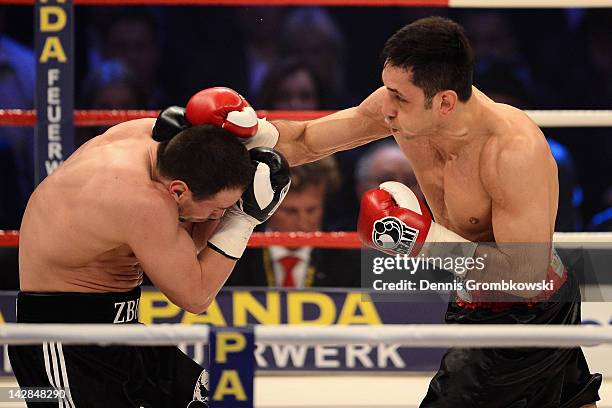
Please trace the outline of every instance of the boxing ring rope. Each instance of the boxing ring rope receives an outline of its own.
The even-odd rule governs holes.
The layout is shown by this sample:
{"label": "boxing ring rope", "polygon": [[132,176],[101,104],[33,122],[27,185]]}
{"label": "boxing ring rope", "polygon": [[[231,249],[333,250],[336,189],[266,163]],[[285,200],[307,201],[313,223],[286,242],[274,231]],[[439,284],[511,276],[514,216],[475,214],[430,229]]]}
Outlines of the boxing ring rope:
{"label": "boxing ring rope", "polygon": [[[441,347],[568,347],[612,344],[612,327],[596,326],[554,326],[512,325],[477,326],[410,324],[411,325],[388,325],[378,326],[374,329],[370,326],[323,326],[257,325],[254,330],[256,342],[261,345],[283,344],[324,345],[334,346],[364,344],[372,345],[385,344],[422,348]],[[44,342],[59,342],[72,345],[96,344],[101,345],[121,344],[126,345],[174,345],[180,343],[199,343],[208,344],[210,331],[209,327],[204,325],[187,326],[178,324],[157,324],[152,326],[134,325],[90,324],[73,325],[65,324],[22,324],[8,323],[0,326],[0,343],[16,345],[37,344]]]}
{"label": "boxing ring rope", "polygon": [[[293,247],[333,248],[354,249],[360,249],[362,245],[356,232],[343,232],[269,232],[253,233],[248,243],[248,247],[267,247],[273,245]],[[553,238],[556,247],[565,248],[587,247],[592,248],[612,248],[612,232],[556,232]],[[0,248],[19,247],[19,231],[6,231],[0,230]]]}
{"label": "boxing ring rope", "polygon": [[[526,110],[525,113],[529,115],[539,127],[612,127],[612,110]],[[76,126],[111,126],[125,121],[143,118],[155,118],[160,112],[155,110],[74,110],[74,122]],[[34,126],[36,122],[36,114],[34,110],[0,109],[0,126]],[[261,110],[257,112],[259,117],[265,117],[269,120],[283,119],[288,120],[310,120],[319,118],[330,114],[335,111],[269,111]]]}
{"label": "boxing ring rope", "polygon": [[[383,1],[377,0],[177,0],[73,0],[74,5],[201,5],[224,6],[255,6],[259,5],[268,6],[352,6],[379,7],[383,6],[420,7],[478,8],[567,8],[571,7],[580,8],[595,8],[612,7],[612,3],[608,0],[475,0],[387,0]],[[0,4],[25,5],[33,5],[35,0],[0,0]]]}

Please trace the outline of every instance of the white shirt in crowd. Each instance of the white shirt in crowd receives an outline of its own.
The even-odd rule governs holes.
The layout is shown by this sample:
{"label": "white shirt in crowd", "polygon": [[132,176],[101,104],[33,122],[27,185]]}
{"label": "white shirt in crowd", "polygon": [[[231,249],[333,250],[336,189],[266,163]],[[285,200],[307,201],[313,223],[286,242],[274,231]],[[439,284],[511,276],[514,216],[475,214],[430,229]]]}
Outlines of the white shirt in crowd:
{"label": "white shirt in crowd", "polygon": [[272,262],[276,285],[282,288],[285,277],[285,271],[279,260],[284,257],[289,255],[298,257],[300,260],[298,261],[293,269],[293,276],[296,288],[304,288],[304,284],[310,262],[312,247],[302,247],[296,250],[292,250],[281,246],[270,246],[269,249],[270,255]]}

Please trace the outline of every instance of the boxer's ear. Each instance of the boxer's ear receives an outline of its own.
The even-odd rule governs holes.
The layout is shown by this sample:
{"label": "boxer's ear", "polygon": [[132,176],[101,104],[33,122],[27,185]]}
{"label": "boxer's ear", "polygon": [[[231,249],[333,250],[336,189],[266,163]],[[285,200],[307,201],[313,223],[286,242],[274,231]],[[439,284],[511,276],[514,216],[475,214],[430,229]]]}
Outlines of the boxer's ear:
{"label": "boxer's ear", "polygon": [[168,187],[169,191],[174,198],[178,202],[180,198],[188,189],[186,183],[180,180],[173,180],[169,185]]}
{"label": "boxer's ear", "polygon": [[[454,91],[450,90],[446,90],[439,92],[436,96],[434,100],[434,108],[437,108],[439,112],[443,115],[447,115],[453,111],[458,101],[458,95]],[[435,105],[437,101],[437,106]]]}

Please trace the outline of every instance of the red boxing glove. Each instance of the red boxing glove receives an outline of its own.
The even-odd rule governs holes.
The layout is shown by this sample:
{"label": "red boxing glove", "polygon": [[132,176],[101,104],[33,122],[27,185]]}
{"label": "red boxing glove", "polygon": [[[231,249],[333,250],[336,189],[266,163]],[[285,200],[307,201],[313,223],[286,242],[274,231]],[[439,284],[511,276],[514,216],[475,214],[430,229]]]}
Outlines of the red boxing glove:
{"label": "red boxing glove", "polygon": [[257,114],[247,101],[238,93],[230,88],[222,87],[215,87],[202,90],[191,97],[186,106],[186,116],[188,121],[193,125],[212,124],[226,129],[241,138],[250,138],[256,134],[258,129],[258,121]]}
{"label": "red boxing glove", "polygon": [[417,256],[426,240],[432,224],[432,217],[429,211],[422,201],[406,186],[397,182],[387,182],[380,185],[380,188],[367,191],[362,197],[358,225],[358,232],[361,239],[364,244],[373,248],[393,255],[398,254],[405,254],[411,256]]}

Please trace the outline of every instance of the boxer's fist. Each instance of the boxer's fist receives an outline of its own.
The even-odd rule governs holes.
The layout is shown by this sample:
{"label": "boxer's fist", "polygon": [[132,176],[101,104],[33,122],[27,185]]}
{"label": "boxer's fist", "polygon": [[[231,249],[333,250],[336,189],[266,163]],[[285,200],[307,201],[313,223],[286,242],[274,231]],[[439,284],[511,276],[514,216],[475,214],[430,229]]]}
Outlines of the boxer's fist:
{"label": "boxer's fist", "polygon": [[185,108],[177,106],[171,106],[171,107],[164,109],[159,115],[152,130],[152,138],[159,142],[172,139],[172,138],[183,130],[191,126],[191,125],[187,120],[185,116]]}
{"label": "boxer's fist", "polygon": [[241,209],[250,216],[258,220],[260,223],[266,221],[278,207],[288,192],[290,184],[290,172],[288,163],[282,155],[272,149],[264,147],[257,147],[249,151],[252,162],[256,166],[256,170],[253,181],[243,194],[240,204]]}
{"label": "boxer's fist", "polygon": [[274,147],[278,139],[278,131],[272,124],[263,119],[258,119],[257,114],[247,101],[238,93],[230,88],[222,87],[215,87],[203,90],[192,96],[186,105],[186,118],[192,125],[211,124],[224,128],[239,137],[248,149],[259,146]]}
{"label": "boxer's fist", "polygon": [[249,151],[250,157],[256,169],[252,182],[246,189],[238,203],[228,209],[208,242],[210,248],[232,259],[237,259],[241,257],[246,247],[249,238],[255,226],[267,220],[278,207],[288,192],[290,184],[290,175],[288,163],[280,154],[272,149],[263,147],[257,147]]}
{"label": "boxer's fist", "polygon": [[221,87],[215,87],[202,90],[191,97],[186,106],[186,117],[192,125],[211,124],[227,129],[239,137],[244,138],[250,138],[256,134],[258,126],[258,119],[255,111],[245,99],[235,91],[229,88]]}
{"label": "boxer's fist", "polygon": [[431,214],[422,201],[406,186],[397,182],[386,182],[381,184],[380,188],[367,191],[362,197],[358,225],[358,231],[360,238],[364,244],[378,250],[391,254],[406,254],[414,257],[419,253],[429,233],[432,222]]}

